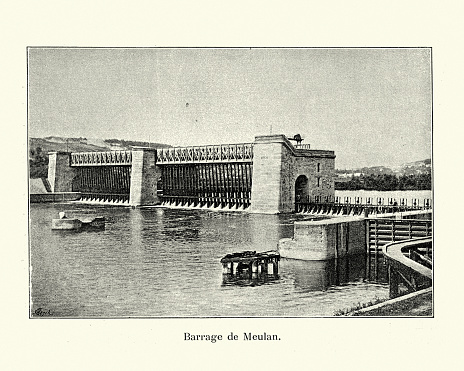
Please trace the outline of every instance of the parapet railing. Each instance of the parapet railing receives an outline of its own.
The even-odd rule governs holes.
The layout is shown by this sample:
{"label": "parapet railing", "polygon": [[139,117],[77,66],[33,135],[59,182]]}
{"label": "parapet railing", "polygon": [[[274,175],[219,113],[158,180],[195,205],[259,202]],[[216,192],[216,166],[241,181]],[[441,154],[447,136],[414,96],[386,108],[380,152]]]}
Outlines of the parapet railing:
{"label": "parapet railing", "polygon": [[128,150],[120,150],[118,151],[94,152],[79,152],[71,153],[70,158],[70,166],[98,166],[121,165],[132,165],[132,151]]}
{"label": "parapet railing", "polygon": [[363,203],[363,197],[353,197],[347,196],[343,197],[339,196],[335,196],[335,203],[353,204],[370,205],[393,206],[413,208],[422,209],[427,209],[432,208],[432,203],[431,199],[426,198],[421,200],[417,198],[413,198],[409,200],[407,198],[377,197],[365,197]]}
{"label": "parapet railing", "polygon": [[430,199],[423,199],[422,202],[418,199],[411,199],[409,203],[404,197],[399,199],[379,197],[366,197],[363,201],[363,197],[352,197],[328,196],[308,196],[304,197],[297,197],[295,204],[295,212],[310,212],[325,213],[327,212],[346,215],[350,214],[367,216],[368,215],[403,212],[417,210],[427,210],[432,208],[432,203]]}
{"label": "parapet railing", "polygon": [[388,265],[390,288],[390,298],[394,298],[408,293],[418,291],[422,289],[430,287],[432,284],[433,275],[432,271],[433,265],[432,259],[433,255],[432,242],[432,237],[424,237],[401,242],[394,242],[383,246],[382,251]]}
{"label": "parapet railing", "polygon": [[297,144],[293,146],[297,149],[303,149],[310,150],[311,148],[310,149],[310,144]]}
{"label": "parapet railing", "polygon": [[409,209],[432,209],[432,200],[428,198],[421,199],[417,198],[413,198],[409,199],[405,198],[379,197],[368,197],[334,196],[304,196],[298,198],[296,202],[301,203],[314,204],[329,203],[349,205],[374,206],[405,207]]}
{"label": "parapet railing", "polygon": [[166,164],[193,163],[233,162],[253,162],[253,143],[242,143],[240,144],[232,144],[214,145],[202,146],[180,147],[163,148],[157,149],[156,162],[161,165]]}

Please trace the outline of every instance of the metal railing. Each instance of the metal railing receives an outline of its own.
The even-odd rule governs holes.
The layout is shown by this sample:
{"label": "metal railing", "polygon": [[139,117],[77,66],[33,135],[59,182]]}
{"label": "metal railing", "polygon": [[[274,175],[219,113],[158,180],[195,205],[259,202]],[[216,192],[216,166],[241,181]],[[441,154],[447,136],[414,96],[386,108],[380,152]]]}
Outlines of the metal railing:
{"label": "metal railing", "polygon": [[380,214],[402,212],[417,210],[424,210],[431,209],[432,203],[430,199],[423,199],[421,203],[419,199],[411,199],[409,203],[404,197],[399,199],[379,197],[375,198],[371,197],[364,198],[360,197],[320,196],[305,196],[297,198],[295,204],[295,212],[321,213],[350,215],[363,215]]}
{"label": "metal railing", "polygon": [[79,152],[71,153],[70,158],[70,166],[99,166],[122,165],[132,165],[132,151],[119,150],[121,151],[92,152]]}
{"label": "metal railing", "polygon": [[227,162],[252,162],[253,158],[253,143],[243,143],[241,144],[227,144],[221,145],[199,146],[185,147],[163,148],[157,149],[156,162],[161,165],[166,164],[191,163]]}

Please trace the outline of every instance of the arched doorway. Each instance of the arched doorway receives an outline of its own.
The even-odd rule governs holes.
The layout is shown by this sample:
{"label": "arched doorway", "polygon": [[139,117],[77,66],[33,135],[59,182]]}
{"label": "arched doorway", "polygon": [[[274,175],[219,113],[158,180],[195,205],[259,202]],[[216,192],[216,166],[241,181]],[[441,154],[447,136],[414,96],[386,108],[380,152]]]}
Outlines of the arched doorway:
{"label": "arched doorway", "polygon": [[302,202],[309,202],[309,191],[308,178],[304,175],[299,175],[295,182],[295,203]]}

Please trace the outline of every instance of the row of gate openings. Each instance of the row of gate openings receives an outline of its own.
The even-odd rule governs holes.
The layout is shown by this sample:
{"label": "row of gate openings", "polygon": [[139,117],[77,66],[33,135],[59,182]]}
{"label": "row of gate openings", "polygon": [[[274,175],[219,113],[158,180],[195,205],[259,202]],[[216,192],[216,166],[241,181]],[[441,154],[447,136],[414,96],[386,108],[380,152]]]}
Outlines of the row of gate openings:
{"label": "row of gate openings", "polygon": [[72,184],[72,192],[81,192],[81,199],[97,199],[107,201],[117,201],[128,202],[130,194],[131,172],[131,166],[83,166],[74,168],[75,174]]}
{"label": "row of gate openings", "polygon": [[[203,164],[167,165],[161,166],[161,176],[158,181],[157,188],[158,195],[162,200],[170,202],[206,202],[214,204],[224,203],[242,206],[249,206],[251,197],[252,163],[217,163],[215,164]],[[75,168],[75,174],[72,185],[72,191],[81,193],[83,198],[99,198],[111,201],[128,201],[130,193],[131,171],[131,166],[84,166]]]}
{"label": "row of gate openings", "polygon": [[217,206],[220,205],[234,205],[247,207],[250,205],[252,177],[252,163],[218,163],[216,164],[192,164],[180,166],[172,165],[166,165],[161,167],[162,171],[161,181],[158,188],[160,198],[166,202],[178,204],[191,203],[196,204],[198,203]]}

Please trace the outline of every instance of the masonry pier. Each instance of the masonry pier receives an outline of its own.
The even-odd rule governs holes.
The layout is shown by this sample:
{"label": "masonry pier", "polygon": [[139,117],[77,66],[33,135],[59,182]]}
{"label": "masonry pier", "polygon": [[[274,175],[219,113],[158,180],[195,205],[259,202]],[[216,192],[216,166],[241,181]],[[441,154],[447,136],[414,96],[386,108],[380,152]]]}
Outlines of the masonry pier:
{"label": "masonry pier", "polygon": [[348,255],[363,254],[366,250],[366,241],[365,222],[363,217],[348,217],[350,216],[316,221],[307,221],[295,222],[294,229],[294,238],[290,239],[282,239],[279,243],[279,251],[282,257],[305,260],[328,260],[336,258],[342,258]]}
{"label": "masonry pier", "polygon": [[404,241],[419,238],[432,236],[432,209],[418,210],[401,213],[383,214],[378,214],[367,217],[355,216],[342,216],[316,221],[302,221],[294,223],[294,237],[279,240],[279,251],[282,257],[305,260],[329,260],[335,258],[341,258],[348,255],[364,254],[375,257],[374,268],[376,277],[382,247],[391,242]]}
{"label": "masonry pier", "polygon": [[333,202],[335,193],[334,184],[335,162],[335,155],[333,151],[308,149],[309,146],[301,147],[296,147],[283,135],[268,135],[266,136],[256,136],[254,144],[253,179],[251,195],[251,212],[271,214],[290,212],[295,211],[295,203],[308,198],[312,198],[320,201]]}

